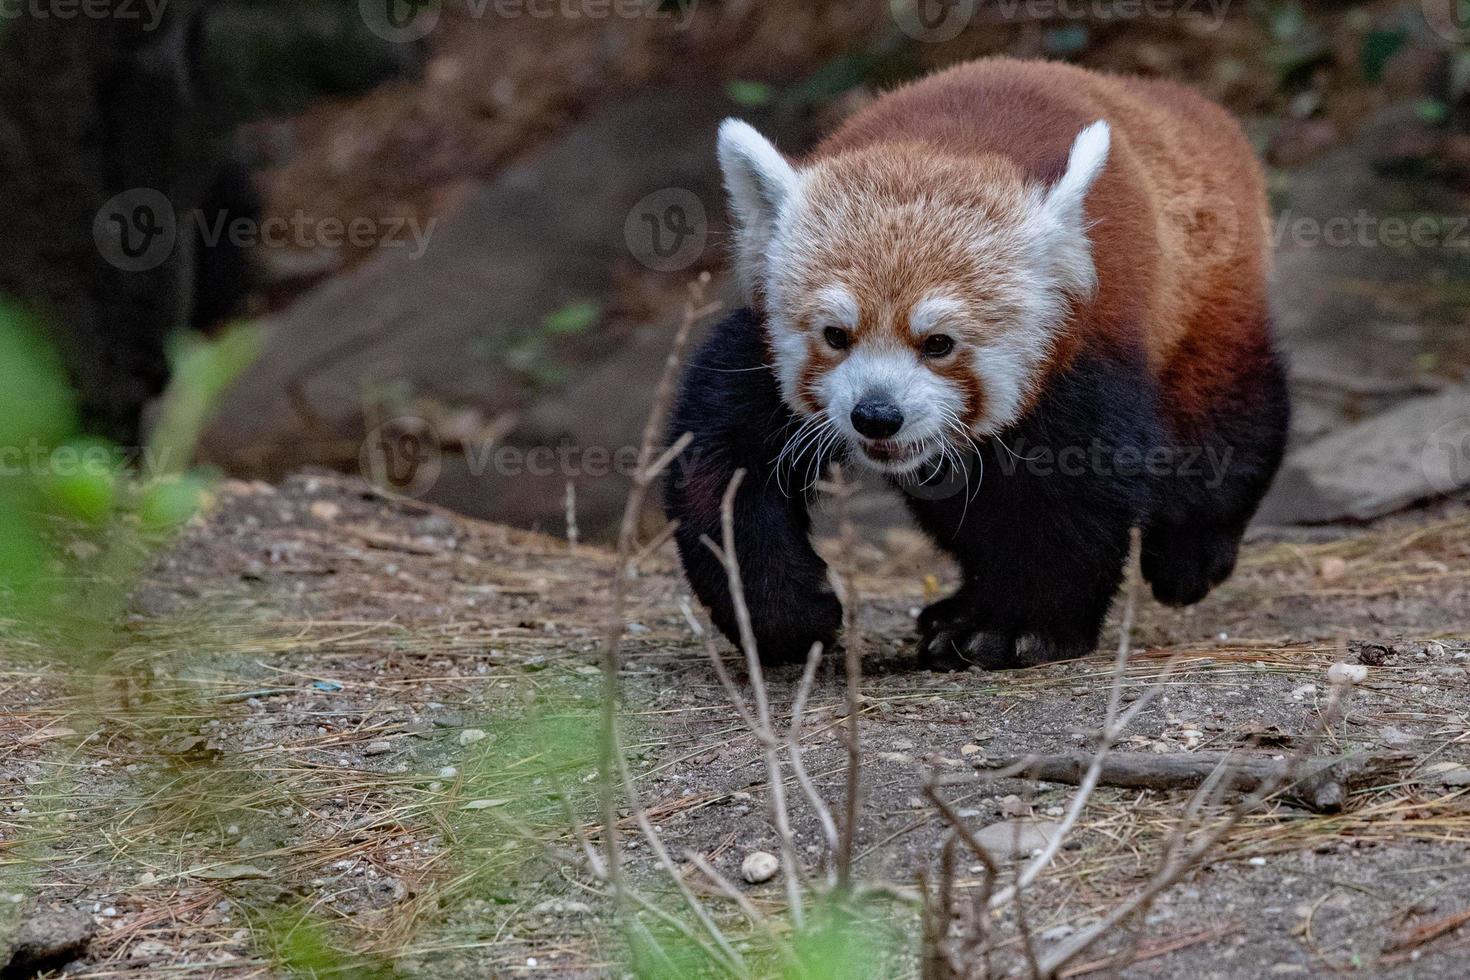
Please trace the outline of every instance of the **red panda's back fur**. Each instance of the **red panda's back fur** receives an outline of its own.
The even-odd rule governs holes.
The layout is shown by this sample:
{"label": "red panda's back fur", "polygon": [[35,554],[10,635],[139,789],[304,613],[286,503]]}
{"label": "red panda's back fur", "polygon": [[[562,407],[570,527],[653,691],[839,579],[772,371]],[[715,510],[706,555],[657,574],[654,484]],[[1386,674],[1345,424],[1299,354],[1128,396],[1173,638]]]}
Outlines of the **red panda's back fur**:
{"label": "red panda's back fur", "polygon": [[1271,358],[1265,293],[1270,261],[1265,222],[1264,179],[1252,149],[1236,122],[1222,109],[1188,89],[1167,82],[1111,76],[1060,63],[990,59],[963,64],[890,93],[856,115],[814,151],[814,159],[885,143],[928,144],[945,156],[1004,156],[1032,178],[1050,185],[1064,172],[1071,142],[1082,128],[1101,118],[1112,127],[1107,167],[1087,196],[1086,210],[1098,280],[1096,296],[1075,310],[1072,322],[1059,340],[1054,369],[1060,369],[1085,345],[1140,342],[1160,383],[1165,412],[1179,434],[1186,436],[1210,415],[1227,408],[1235,380]]}

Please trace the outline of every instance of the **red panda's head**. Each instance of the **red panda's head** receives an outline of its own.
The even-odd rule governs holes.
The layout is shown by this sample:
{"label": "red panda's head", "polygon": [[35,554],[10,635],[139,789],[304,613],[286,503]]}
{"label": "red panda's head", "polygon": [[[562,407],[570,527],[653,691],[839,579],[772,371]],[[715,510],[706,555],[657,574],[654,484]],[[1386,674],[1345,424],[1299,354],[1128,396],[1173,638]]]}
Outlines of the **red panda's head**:
{"label": "red panda's head", "polygon": [[731,119],[720,130],[719,153],[736,223],[736,262],[746,298],[765,314],[782,397],[793,410],[853,446],[855,456],[890,474],[911,472],[969,438],[991,435],[1015,422],[1030,403],[1073,301],[1093,295],[1097,282],[1082,204],[1105,163],[1110,145],[1108,124],[1097,121],[1075,137],[1064,176],[1049,188],[1027,178],[1014,163],[1000,156],[947,157],[926,146],[884,143],[794,166],[751,126]]}

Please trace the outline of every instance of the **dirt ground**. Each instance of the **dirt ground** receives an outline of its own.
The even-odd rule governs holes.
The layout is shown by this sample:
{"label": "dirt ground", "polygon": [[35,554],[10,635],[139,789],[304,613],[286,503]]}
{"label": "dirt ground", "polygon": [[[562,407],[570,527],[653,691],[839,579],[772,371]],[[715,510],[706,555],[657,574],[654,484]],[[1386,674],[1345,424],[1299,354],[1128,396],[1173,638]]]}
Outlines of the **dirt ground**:
{"label": "dirt ground", "polygon": [[[330,946],[366,955],[348,974],[598,976],[617,972],[621,947],[602,927],[605,896],[578,863],[557,795],[563,786],[591,823],[598,682],[596,659],[613,560],[603,551],[460,518],[338,476],[304,475],[280,485],[231,483],[139,589],[126,643],[95,681],[55,663],[7,672],[0,732],[0,893],[17,911],[81,909],[98,927],[85,956],[67,975],[280,975],[279,958],[326,956]],[[1470,506],[1455,502],[1364,528],[1252,541],[1237,576],[1201,605],[1180,613],[1141,601],[1125,698],[1142,692],[1177,658],[1163,694],[1138,717],[1122,748],[1177,753],[1263,743],[1312,729],[1326,697],[1325,669],[1339,659],[1371,666],[1330,737],[1345,748],[1388,747],[1413,755],[1397,774],[1354,791],[1341,814],[1315,814],[1280,802],[1247,818],[1208,865],[1168,892],[1148,916],[1130,976],[1307,976],[1338,969],[1394,978],[1470,975],[1470,930],[1421,930],[1470,907],[1470,791],[1461,781],[1470,753]],[[1077,749],[1102,721],[1111,656],[1010,673],[946,675],[912,669],[913,613],[949,575],[928,547],[906,531],[868,534],[862,549],[864,811],[857,843],[860,878],[906,888],[935,863],[942,825],[917,797],[926,771],[960,772],[1006,754]],[[696,850],[733,878],[750,850],[777,850],[757,747],[724,699],[686,612],[688,600],[667,547],[640,561],[625,635],[628,739],[640,790],[672,851]],[[1105,912],[1153,870],[1188,793],[1100,788],[1078,834],[1026,900],[1030,925],[1043,948]],[[830,802],[842,796],[842,675],[829,664],[820,670],[807,727],[807,766]],[[978,829],[1020,805],[1055,817],[1073,788],[1015,781],[956,790],[953,803]],[[632,877],[654,897],[671,894],[644,845],[628,844]],[[917,911],[895,899],[887,949],[913,949]],[[797,672],[786,668],[770,678],[776,711],[788,712]],[[797,806],[797,844],[813,854],[819,837],[814,815]],[[777,881],[748,889],[762,908],[780,909],[782,888]],[[904,951],[877,975],[912,975],[918,964]],[[722,923],[739,921],[725,902],[710,900]]]}

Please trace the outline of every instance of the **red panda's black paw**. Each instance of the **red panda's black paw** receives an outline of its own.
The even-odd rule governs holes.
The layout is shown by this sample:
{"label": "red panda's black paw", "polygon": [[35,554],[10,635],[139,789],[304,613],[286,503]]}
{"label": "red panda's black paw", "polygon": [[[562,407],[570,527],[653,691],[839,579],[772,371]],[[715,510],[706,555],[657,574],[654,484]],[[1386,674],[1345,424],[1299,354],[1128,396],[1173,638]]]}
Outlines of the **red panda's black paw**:
{"label": "red panda's black paw", "polygon": [[919,663],[922,668],[935,671],[963,671],[975,666],[985,670],[1011,669],[1018,666],[1015,637],[999,632],[961,627],[941,628],[924,634],[919,643]]}
{"label": "red panda's black paw", "polygon": [[1212,589],[1229,577],[1235,568],[1241,531],[1237,529],[1206,528],[1199,530],[1186,530],[1179,528],[1151,529],[1145,534],[1140,567],[1157,600],[1166,605],[1178,607],[1192,605],[1204,599]]}
{"label": "red panda's black paw", "polygon": [[785,601],[762,608],[753,605],[751,612],[757,650],[762,663],[768,665],[806,663],[814,644],[821,643],[824,658],[832,655],[837,646],[837,638],[843,622],[843,608],[833,593],[825,590],[815,590],[800,599],[790,596],[782,597]]}
{"label": "red panda's black paw", "polygon": [[918,616],[917,623],[921,634],[926,636],[942,629],[952,630],[958,628],[971,610],[971,598],[962,591],[944,599],[939,600],[923,608]]}

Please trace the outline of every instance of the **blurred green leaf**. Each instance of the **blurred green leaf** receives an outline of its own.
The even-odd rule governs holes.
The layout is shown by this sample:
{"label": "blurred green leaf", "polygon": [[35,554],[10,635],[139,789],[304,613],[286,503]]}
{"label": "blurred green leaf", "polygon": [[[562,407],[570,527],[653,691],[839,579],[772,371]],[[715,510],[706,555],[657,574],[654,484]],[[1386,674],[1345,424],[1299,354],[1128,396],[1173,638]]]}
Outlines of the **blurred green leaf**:
{"label": "blurred green leaf", "polygon": [[545,331],[552,335],[573,335],[585,332],[595,325],[602,316],[602,304],[592,300],[583,300],[568,305],[549,315],[543,323]]}
{"label": "blurred green leaf", "polygon": [[1418,117],[1426,123],[1435,124],[1443,122],[1448,117],[1448,109],[1444,103],[1436,99],[1424,98],[1416,101],[1415,110]]}
{"label": "blurred green leaf", "polygon": [[1307,21],[1304,9],[1298,2],[1288,2],[1276,6],[1271,11],[1268,18],[1269,27],[1273,38],[1279,41],[1288,41],[1297,37],[1306,27]]}
{"label": "blurred green leaf", "polygon": [[759,108],[769,105],[775,97],[774,89],[768,84],[760,81],[736,80],[728,83],[726,91],[730,100],[740,106],[747,108]]}
{"label": "blurred green leaf", "polygon": [[0,301],[0,451],[22,452],[35,445],[50,448],[72,434],[77,426],[76,407],[61,361],[40,333],[38,326],[30,316],[8,302]]}
{"label": "blurred green leaf", "polygon": [[1403,45],[1407,38],[1407,33],[1402,30],[1381,31],[1370,31],[1364,39],[1361,54],[1362,69],[1366,80],[1375,84],[1382,81],[1385,66],[1388,61]]}
{"label": "blurred green leaf", "polygon": [[254,324],[236,324],[212,340],[190,334],[178,338],[171,352],[173,374],[161,402],[159,419],[149,446],[151,461],[161,475],[181,472],[192,463],[198,441],[223,395],[257,357],[263,345],[263,332]]}
{"label": "blurred green leaf", "polygon": [[165,477],[154,481],[145,487],[138,502],[138,516],[145,528],[156,531],[172,529],[191,519],[199,510],[205,498],[207,487],[203,478],[193,474]]}
{"label": "blurred green leaf", "polygon": [[892,957],[886,958],[871,923],[842,907],[818,909],[817,914],[807,927],[794,937],[792,952],[795,962],[788,965],[781,975],[786,980],[873,980],[886,975],[885,962],[892,966]]}
{"label": "blurred green leaf", "polygon": [[40,490],[46,509],[57,514],[93,525],[101,524],[111,515],[118,502],[118,474],[113,451],[105,442],[87,439],[66,444],[51,452],[47,473],[40,480]]}
{"label": "blurred green leaf", "polygon": [[1065,55],[1077,53],[1086,47],[1090,37],[1087,25],[1082,23],[1071,23],[1047,30],[1044,36],[1044,46],[1047,53],[1053,55]]}

